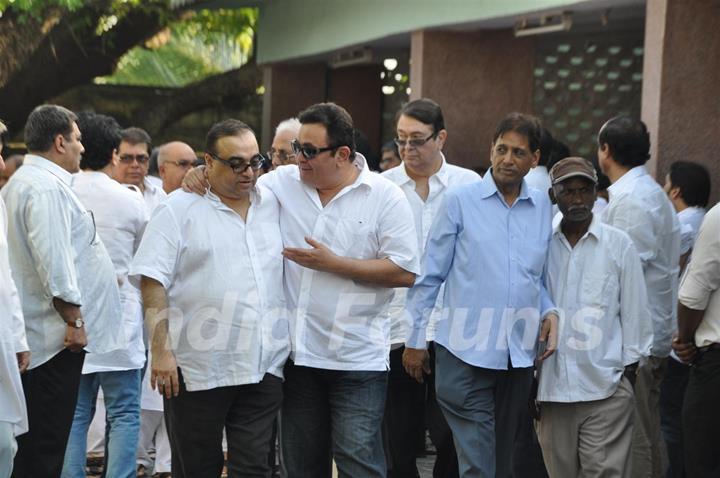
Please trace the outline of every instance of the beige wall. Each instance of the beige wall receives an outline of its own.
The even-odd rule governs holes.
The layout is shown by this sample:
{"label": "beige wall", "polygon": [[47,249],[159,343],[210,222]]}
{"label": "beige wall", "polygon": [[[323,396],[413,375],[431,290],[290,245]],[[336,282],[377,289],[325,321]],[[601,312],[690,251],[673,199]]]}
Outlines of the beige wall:
{"label": "beige wall", "polygon": [[515,111],[531,113],[532,102],[534,51],[532,40],[516,39],[510,30],[467,32],[420,31],[413,33],[411,45],[411,100],[426,96],[436,101],[442,106],[449,135],[444,152],[449,162],[471,168],[489,165],[490,142],[497,123],[508,113]]}

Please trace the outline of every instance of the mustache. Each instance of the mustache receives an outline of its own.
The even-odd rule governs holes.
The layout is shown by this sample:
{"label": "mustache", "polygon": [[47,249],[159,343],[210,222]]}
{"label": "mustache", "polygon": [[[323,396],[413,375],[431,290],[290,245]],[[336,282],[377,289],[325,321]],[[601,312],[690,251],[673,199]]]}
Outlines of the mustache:
{"label": "mustache", "polygon": [[583,205],[581,206],[573,206],[569,207],[567,212],[569,213],[578,212],[589,212],[593,209],[587,206]]}

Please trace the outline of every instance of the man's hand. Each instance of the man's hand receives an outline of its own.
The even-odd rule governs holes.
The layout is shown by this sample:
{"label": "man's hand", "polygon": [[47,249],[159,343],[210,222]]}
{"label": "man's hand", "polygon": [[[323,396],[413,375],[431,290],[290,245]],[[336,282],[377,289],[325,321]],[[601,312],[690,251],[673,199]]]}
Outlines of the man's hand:
{"label": "man's hand", "polygon": [[87,344],[87,340],[85,328],[83,327],[78,328],[73,324],[66,324],[66,331],[64,341],[64,346],[72,352],[77,353],[81,352]]}
{"label": "man's hand", "polygon": [[551,356],[557,350],[558,334],[558,316],[554,313],[550,313],[543,319],[539,339],[540,345],[545,344],[544,350],[537,360],[541,362]]}
{"label": "man's hand", "polygon": [[190,169],[186,174],[182,182],[182,189],[186,192],[192,192],[200,195],[204,195],[209,187],[209,183],[207,178],[207,174],[205,166],[198,166],[198,167]]}
{"label": "man's hand", "polygon": [[309,237],[305,237],[305,241],[312,247],[311,249],[297,248],[284,248],[282,254],[286,258],[304,267],[319,271],[332,272],[338,256],[331,251],[328,247]]}
{"label": "man's hand", "polygon": [[697,349],[696,345],[692,342],[686,343],[680,342],[680,339],[676,336],[674,336],[672,342],[672,348],[679,359],[688,364],[692,363],[695,358],[697,354]]}
{"label": "man's hand", "polygon": [[431,375],[431,371],[429,361],[429,352],[425,349],[414,349],[406,347],[403,353],[403,365],[407,373],[417,381],[420,383],[424,382],[423,374]]}
{"label": "man's hand", "polygon": [[30,355],[31,357],[30,351],[25,351],[23,352],[19,352],[16,354],[19,371],[21,374],[25,372],[29,366],[30,360]]}
{"label": "man's hand", "polygon": [[169,399],[178,396],[180,390],[176,359],[171,351],[166,351],[155,353],[153,350],[152,359],[150,384],[153,390],[157,389],[159,393]]}

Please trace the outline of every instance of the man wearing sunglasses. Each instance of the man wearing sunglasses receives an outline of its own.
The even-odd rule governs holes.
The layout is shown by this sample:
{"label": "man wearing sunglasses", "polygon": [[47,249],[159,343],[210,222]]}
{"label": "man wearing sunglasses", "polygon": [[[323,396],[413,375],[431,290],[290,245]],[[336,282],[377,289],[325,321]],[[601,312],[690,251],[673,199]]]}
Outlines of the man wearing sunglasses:
{"label": "man wearing sunglasses", "polygon": [[[292,354],[286,366],[282,423],[282,450],[287,476],[291,478],[330,478],[333,458],[342,477],[385,477],[387,473],[381,437],[381,425],[386,394],[389,346],[389,325],[387,311],[394,287],[411,287],[418,272],[417,243],[411,210],[403,193],[396,185],[369,170],[365,158],[355,151],[352,119],[345,109],[332,103],[312,105],[298,116],[301,126],[297,139],[292,144],[298,160],[297,166],[279,168],[263,176],[261,183],[273,191],[281,205],[280,218],[285,260],[285,287],[288,306],[294,313],[291,323]],[[202,173],[195,171],[186,180],[187,186],[203,191]]]}
{"label": "man wearing sunglasses", "polygon": [[122,130],[122,138],[118,149],[119,163],[114,173],[114,179],[121,183],[137,187],[142,194],[149,213],[153,212],[155,208],[167,195],[162,188],[150,182],[147,178],[148,173],[151,147],[151,138],[145,130],[137,127],[131,127]]}
{"label": "man wearing sunglasses", "polygon": [[[392,476],[400,478],[417,476],[415,436],[419,431],[424,438],[423,411],[431,438],[437,450],[434,477],[450,478],[457,475],[457,460],[450,430],[437,404],[434,387],[434,363],[430,363],[431,373],[426,374],[417,381],[406,372],[402,365],[403,346],[409,331],[409,325],[403,313],[408,289],[398,289],[391,305],[391,345],[387,408],[387,428],[389,443],[389,451],[392,457]],[[443,114],[439,104],[429,99],[420,99],[408,103],[398,112],[395,143],[403,162],[397,167],[386,171],[383,176],[398,185],[404,192],[412,209],[417,233],[416,237],[419,251],[423,251],[430,228],[443,202],[447,190],[452,187],[480,181],[481,177],[473,171],[447,163],[442,150],[447,137]],[[434,307],[427,337],[432,352],[435,324],[442,311],[442,291]]]}
{"label": "man wearing sunglasses", "polygon": [[185,175],[193,166],[197,158],[193,149],[186,143],[179,141],[173,141],[160,146],[158,153],[158,168],[162,183],[164,192],[168,194],[181,187],[182,180]]}
{"label": "man wearing sunglasses", "polygon": [[283,368],[289,352],[289,333],[282,282],[283,265],[278,203],[272,192],[255,183],[263,162],[254,133],[247,125],[237,120],[224,120],[214,125],[207,134],[205,155],[209,188],[202,196],[178,191],[159,205],[150,221],[131,267],[131,275],[141,276],[141,288],[151,351],[150,382],[164,397],[164,410],[172,451],[172,477],[177,478],[220,476],[223,466],[223,428],[227,431],[229,476],[267,477],[270,473],[268,461],[274,422],[281,403]]}

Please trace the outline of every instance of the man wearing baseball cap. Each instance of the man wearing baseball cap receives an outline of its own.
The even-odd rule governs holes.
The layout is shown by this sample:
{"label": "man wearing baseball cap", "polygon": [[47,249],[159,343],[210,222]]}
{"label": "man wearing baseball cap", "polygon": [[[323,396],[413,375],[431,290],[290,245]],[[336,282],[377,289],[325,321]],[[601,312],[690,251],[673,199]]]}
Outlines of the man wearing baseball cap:
{"label": "man wearing baseball cap", "polygon": [[537,400],[540,404],[540,417],[536,424],[545,463],[550,477],[597,475],[602,471],[604,476],[629,477],[634,405],[634,377],[638,361],[649,355],[653,337],[641,262],[632,241],[625,232],[603,223],[592,214],[598,179],[593,165],[587,159],[572,157],[561,160],[550,171],[551,188],[549,194],[552,202],[558,205],[564,219],[554,229],[549,248],[547,267],[547,289],[560,313],[560,327],[557,352],[541,364]]}

